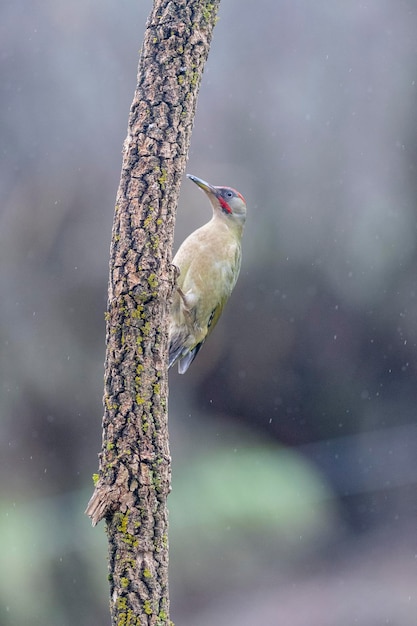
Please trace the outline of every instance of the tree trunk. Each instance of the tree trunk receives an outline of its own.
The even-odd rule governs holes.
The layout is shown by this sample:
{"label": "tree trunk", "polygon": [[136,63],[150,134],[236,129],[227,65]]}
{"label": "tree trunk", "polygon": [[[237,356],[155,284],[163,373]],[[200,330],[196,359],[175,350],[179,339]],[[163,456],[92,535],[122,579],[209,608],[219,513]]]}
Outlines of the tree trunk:
{"label": "tree trunk", "polygon": [[117,196],[112,234],[106,336],[103,442],[96,488],[86,511],[94,525],[105,517],[109,543],[109,569],[111,614],[113,626],[144,625],[162,626],[169,623],[167,513],[167,497],[170,490],[170,460],[167,421],[167,330],[166,315],[175,280],[171,259],[175,215],[181,180],[185,168],[199,87],[220,0],[155,0],[152,12],[148,20],[138,68],[138,82],[130,112],[127,137],[124,144],[121,178]]}

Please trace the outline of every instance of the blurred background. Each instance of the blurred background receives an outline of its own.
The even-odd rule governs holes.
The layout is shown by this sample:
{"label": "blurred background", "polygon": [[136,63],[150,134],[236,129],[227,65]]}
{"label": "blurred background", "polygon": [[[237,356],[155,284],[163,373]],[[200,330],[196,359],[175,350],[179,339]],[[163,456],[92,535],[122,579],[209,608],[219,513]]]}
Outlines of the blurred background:
{"label": "blurred background", "polygon": [[[235,186],[247,199],[248,213],[242,270],[238,285],[217,329],[185,377],[170,373],[170,424],[174,490],[170,496],[171,590],[172,620],[182,626],[269,624],[299,626],[415,626],[417,611],[417,498],[416,353],[417,331],[417,7],[414,0],[327,1],[259,0],[254,4],[223,0],[201,89],[188,171],[213,183]],[[0,287],[1,491],[0,502],[0,623],[63,626],[109,624],[105,525],[92,529],[83,512],[91,492],[101,438],[104,332],[110,234],[129,108],[135,86],[138,55],[151,2],[100,0],[5,0],[0,7],[1,74],[0,91]],[[184,180],[177,221],[176,244],[210,217],[209,203],[195,186]]]}

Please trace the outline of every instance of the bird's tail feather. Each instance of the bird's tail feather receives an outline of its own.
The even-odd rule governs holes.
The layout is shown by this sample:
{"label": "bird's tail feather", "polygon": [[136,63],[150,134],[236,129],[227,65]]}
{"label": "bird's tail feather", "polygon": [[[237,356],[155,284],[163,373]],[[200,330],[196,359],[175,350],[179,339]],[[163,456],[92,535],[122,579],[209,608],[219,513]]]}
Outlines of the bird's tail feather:
{"label": "bird's tail feather", "polygon": [[202,346],[202,342],[198,344],[191,350],[185,352],[183,336],[175,335],[171,339],[169,349],[169,363],[168,367],[171,368],[178,361],[178,370],[180,374],[184,374],[187,370],[196,356]]}
{"label": "bird's tail feather", "polygon": [[183,375],[188,369],[192,362],[195,358],[198,352],[202,345],[202,342],[196,346],[190,351],[181,358],[178,362],[178,372]]}
{"label": "bird's tail feather", "polygon": [[181,356],[183,350],[182,346],[180,346],[176,348],[178,349],[172,350],[170,346],[169,355],[169,363],[168,367],[171,368],[177,361]]}

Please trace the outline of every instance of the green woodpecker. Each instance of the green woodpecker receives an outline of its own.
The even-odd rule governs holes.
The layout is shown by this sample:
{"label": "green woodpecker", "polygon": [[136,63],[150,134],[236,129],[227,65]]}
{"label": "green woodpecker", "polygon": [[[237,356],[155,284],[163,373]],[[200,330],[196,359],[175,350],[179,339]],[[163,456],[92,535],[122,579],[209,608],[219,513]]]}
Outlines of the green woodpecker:
{"label": "green woodpecker", "polygon": [[169,368],[177,362],[180,375],[185,373],[216,324],[235,285],[239,274],[241,262],[241,239],[246,217],[246,204],[242,195],[234,189],[227,187],[215,187],[192,175],[186,175],[206,193],[213,209],[212,219],[206,224],[195,231],[183,242],[173,260],[173,264],[178,268],[177,287],[174,294],[169,323]]}

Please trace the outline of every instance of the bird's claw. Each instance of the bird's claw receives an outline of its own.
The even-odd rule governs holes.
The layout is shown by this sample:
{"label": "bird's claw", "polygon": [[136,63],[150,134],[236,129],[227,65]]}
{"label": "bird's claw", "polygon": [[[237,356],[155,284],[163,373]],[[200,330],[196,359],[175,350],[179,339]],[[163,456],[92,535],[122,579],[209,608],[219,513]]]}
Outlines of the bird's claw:
{"label": "bird's claw", "polygon": [[176,285],[178,278],[180,274],[180,270],[179,267],[172,263],[170,265],[170,270],[173,276],[173,280]]}

